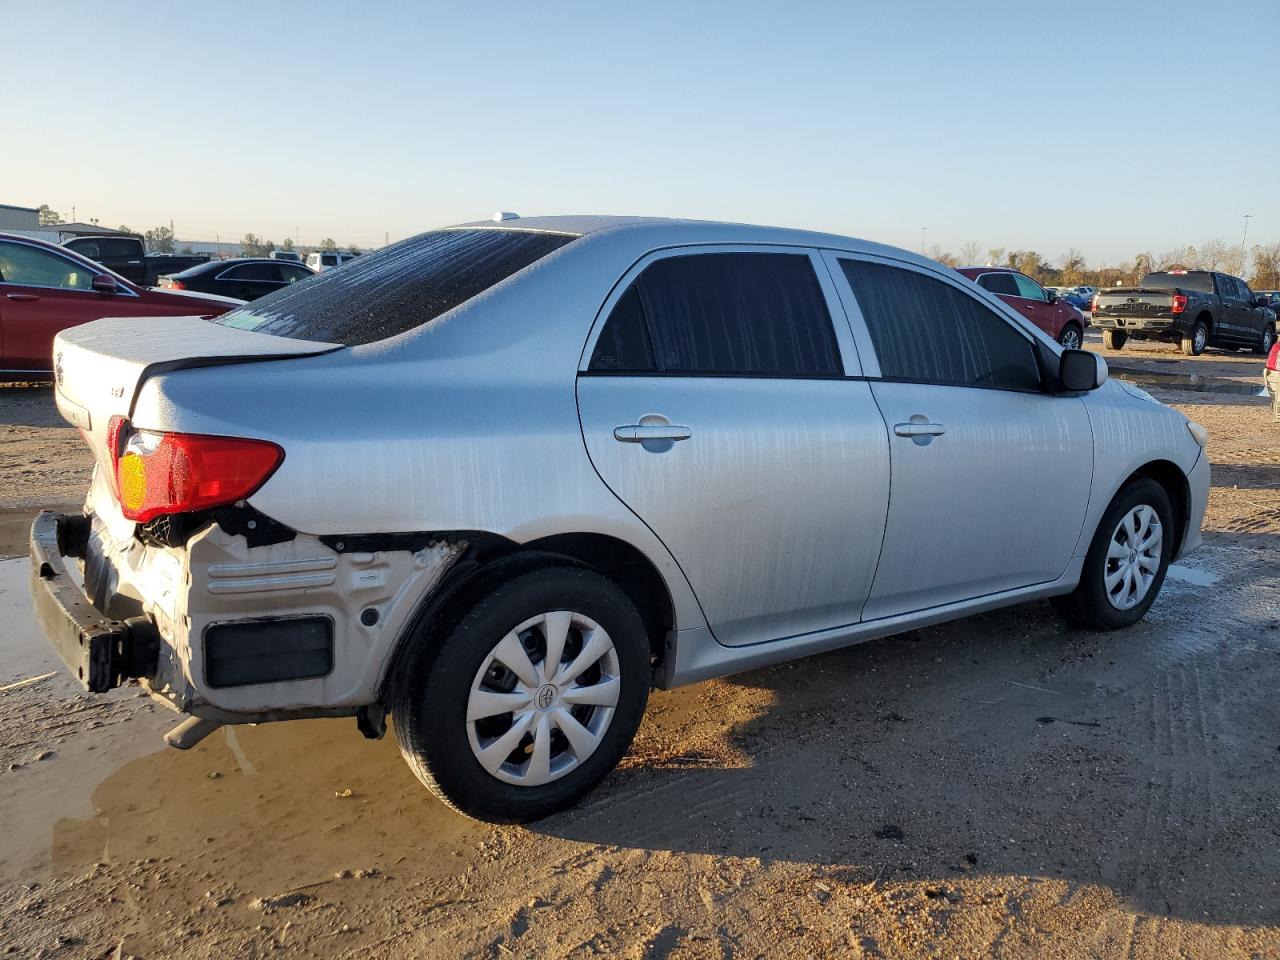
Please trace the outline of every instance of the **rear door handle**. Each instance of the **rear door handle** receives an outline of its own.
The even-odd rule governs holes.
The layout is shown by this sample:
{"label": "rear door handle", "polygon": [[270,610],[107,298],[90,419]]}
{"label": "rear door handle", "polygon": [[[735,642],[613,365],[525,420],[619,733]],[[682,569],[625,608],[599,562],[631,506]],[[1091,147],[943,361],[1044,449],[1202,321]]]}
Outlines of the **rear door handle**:
{"label": "rear door handle", "polygon": [[671,424],[630,424],[615,427],[613,433],[616,440],[628,443],[642,443],[646,441],[682,441],[690,438],[692,434],[690,427]]}
{"label": "rear door handle", "polygon": [[6,295],[8,299],[16,301],[35,301],[40,298],[36,295],[15,293],[10,293]]}
{"label": "rear door handle", "polygon": [[894,431],[897,436],[914,438],[940,436],[945,434],[945,427],[941,424],[930,422],[906,422],[895,424]]}

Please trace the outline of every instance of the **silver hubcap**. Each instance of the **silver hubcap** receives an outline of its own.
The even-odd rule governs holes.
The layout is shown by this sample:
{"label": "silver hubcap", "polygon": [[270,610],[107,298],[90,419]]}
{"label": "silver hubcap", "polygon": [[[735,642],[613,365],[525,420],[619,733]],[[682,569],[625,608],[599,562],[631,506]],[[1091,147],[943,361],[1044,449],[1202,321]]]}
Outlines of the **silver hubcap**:
{"label": "silver hubcap", "polygon": [[582,763],[596,750],[614,715],[621,688],[619,658],[608,632],[589,618],[573,611],[552,611],[530,618],[513,629],[491,650],[474,677],[467,705],[467,733],[474,755],[484,769],[501,781],[522,786],[538,786],[562,777]]}
{"label": "silver hubcap", "polygon": [[1207,334],[1203,327],[1198,327],[1195,332],[1193,341],[1195,350],[1198,352],[1204,348],[1206,342]]}
{"label": "silver hubcap", "polygon": [[1138,505],[1123,517],[1113,533],[1108,549],[1104,575],[1104,583],[1110,603],[1119,610],[1128,610],[1141,603],[1148,593],[1160,567],[1161,557],[1162,529],[1158,515],[1149,505]]}
{"label": "silver hubcap", "polygon": [[1064,347],[1070,349],[1078,349],[1080,344],[1080,338],[1074,327],[1064,332],[1061,342]]}

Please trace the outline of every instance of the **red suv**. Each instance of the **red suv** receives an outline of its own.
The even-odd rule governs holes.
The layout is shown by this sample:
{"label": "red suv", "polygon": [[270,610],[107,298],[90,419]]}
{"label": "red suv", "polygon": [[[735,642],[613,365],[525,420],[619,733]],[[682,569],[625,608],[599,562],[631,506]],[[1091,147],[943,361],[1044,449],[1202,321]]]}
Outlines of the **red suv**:
{"label": "red suv", "polygon": [[239,300],[207,294],[177,294],[142,288],[106,268],[67,249],[32,238],[0,233],[0,377],[37,378],[50,373],[53,336],[65,328],[105,317],[165,317],[189,315],[217,316],[241,304]]}
{"label": "red suv", "polygon": [[1078,349],[1082,346],[1084,329],[1089,323],[1082,313],[1074,306],[1060,299],[1029,277],[1014,269],[1002,267],[957,267],[957,271],[1000,298],[1065,347]]}

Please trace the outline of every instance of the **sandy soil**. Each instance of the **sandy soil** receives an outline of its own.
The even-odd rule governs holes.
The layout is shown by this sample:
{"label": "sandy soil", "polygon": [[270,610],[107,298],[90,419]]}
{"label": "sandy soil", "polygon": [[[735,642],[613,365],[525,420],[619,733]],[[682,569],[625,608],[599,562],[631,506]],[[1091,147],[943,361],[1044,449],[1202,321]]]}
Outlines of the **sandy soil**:
{"label": "sandy soil", "polygon": [[[418,786],[388,740],[364,742],[351,721],[314,721],[224,730],[188,754],[160,748],[158,736],[174,719],[131,689],[89,699],[61,673],[0,695],[0,953],[29,957],[409,957],[1280,957],[1280,535],[1280,429],[1259,397],[1148,388],[1209,427],[1215,472],[1204,547],[1175,569],[1146,621],[1125,633],[1101,635],[1065,628],[1041,602],[652,697],[648,718],[624,766],[578,808],[528,828],[493,828],[454,817]],[[89,460],[78,437],[49,414],[48,392],[0,392],[3,435],[0,507],[75,502]],[[1117,366],[1260,382],[1257,357],[1217,354],[1186,362],[1165,346],[1108,355]],[[19,678],[10,662],[37,676],[50,669],[17,612],[0,647],[0,687]],[[0,582],[20,584],[20,560],[0,561]],[[24,552],[25,532],[0,552]]]}

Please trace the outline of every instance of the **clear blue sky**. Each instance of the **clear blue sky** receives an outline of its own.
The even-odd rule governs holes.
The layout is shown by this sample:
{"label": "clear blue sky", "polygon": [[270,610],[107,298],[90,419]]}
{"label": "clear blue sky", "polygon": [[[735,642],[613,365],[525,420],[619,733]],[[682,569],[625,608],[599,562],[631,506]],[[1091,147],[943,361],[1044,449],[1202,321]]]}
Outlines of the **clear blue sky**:
{"label": "clear blue sky", "polygon": [[641,213],[816,227],[918,249],[925,226],[929,245],[1031,248],[1052,260],[1074,245],[1094,263],[1216,238],[1239,244],[1244,214],[1252,214],[1249,243],[1280,240],[1280,3],[1274,0],[1204,3],[817,3],[419,4],[308,0],[291,3],[7,3],[0,74],[7,140],[0,154],[0,200],[144,228],[174,220],[180,238],[239,237],[248,231],[279,241],[298,228],[305,243],[326,235],[365,246],[504,209],[524,213]]}

